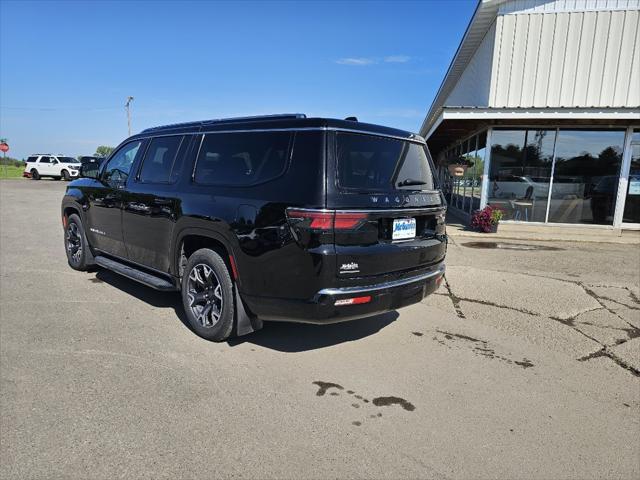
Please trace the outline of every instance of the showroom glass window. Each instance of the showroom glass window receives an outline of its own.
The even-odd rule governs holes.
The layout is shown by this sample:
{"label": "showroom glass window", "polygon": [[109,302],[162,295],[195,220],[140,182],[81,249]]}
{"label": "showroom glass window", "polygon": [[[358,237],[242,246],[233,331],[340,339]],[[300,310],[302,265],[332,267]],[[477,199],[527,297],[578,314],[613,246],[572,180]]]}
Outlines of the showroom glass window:
{"label": "showroom glass window", "polygon": [[[483,131],[466,139],[459,144],[451,147],[444,151],[438,158],[438,174],[440,181],[440,186],[450,206],[462,210],[466,213],[471,213],[480,208],[480,204],[486,147],[487,132]],[[453,177],[448,170],[448,165],[454,163],[462,156],[470,164],[466,169],[462,177]]]}
{"label": "showroom glass window", "polygon": [[552,167],[556,129],[538,129],[518,130],[494,129],[492,133],[491,150],[491,159],[488,190],[488,204],[503,210],[505,220],[513,220],[531,222],[545,222],[548,196]]}
{"label": "showroom glass window", "polygon": [[623,223],[636,224],[640,224],[640,130],[634,130],[632,135],[631,144],[631,153],[630,166],[625,204],[623,215]]}
{"label": "showroom glass window", "polygon": [[612,225],[615,208],[625,134],[624,130],[561,130],[558,133],[555,152],[555,164],[548,221],[556,223],[593,224]]}

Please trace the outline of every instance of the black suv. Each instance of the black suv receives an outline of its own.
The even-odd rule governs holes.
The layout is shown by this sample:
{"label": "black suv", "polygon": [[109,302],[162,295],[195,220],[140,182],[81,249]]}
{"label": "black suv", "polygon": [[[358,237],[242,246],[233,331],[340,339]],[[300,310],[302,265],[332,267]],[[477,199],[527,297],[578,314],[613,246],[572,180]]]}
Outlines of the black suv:
{"label": "black suv", "polygon": [[197,335],[220,342],[233,334],[243,335],[262,327],[263,320],[327,323],[364,317],[416,303],[437,288],[443,276],[447,241],[445,231],[445,203],[435,184],[432,162],[423,138],[408,132],[350,120],[311,118],[296,114],[205,121],[151,128],[125,140],[98,168],[97,164],[82,165],[81,178],[69,184],[61,206],[68,262],[73,269],[84,270],[96,264],[160,290],[180,290],[188,321]]}

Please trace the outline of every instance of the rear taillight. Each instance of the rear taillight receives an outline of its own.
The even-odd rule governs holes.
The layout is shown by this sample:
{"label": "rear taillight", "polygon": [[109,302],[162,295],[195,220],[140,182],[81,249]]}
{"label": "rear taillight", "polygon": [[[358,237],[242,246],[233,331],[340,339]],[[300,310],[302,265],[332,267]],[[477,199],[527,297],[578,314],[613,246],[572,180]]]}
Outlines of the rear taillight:
{"label": "rear taillight", "polygon": [[362,213],[319,210],[309,210],[287,209],[287,217],[291,220],[305,222],[307,227],[314,230],[342,230],[355,228],[360,222],[366,218],[366,214]]}
{"label": "rear taillight", "polygon": [[339,299],[334,302],[334,306],[343,306],[350,305],[365,304],[370,302],[372,298],[371,296],[363,296],[359,297],[356,297],[343,299]]}
{"label": "rear taillight", "polygon": [[335,217],[334,224],[334,228],[338,230],[355,228],[360,222],[366,218],[366,214],[362,213],[336,212]]}

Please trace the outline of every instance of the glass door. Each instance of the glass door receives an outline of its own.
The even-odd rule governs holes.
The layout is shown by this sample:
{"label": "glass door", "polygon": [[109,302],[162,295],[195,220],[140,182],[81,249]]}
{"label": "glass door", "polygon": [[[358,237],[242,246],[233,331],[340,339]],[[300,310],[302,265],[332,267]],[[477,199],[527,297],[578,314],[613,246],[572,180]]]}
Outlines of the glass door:
{"label": "glass door", "polygon": [[623,214],[623,227],[640,228],[640,131],[637,130],[633,132],[631,147],[631,157],[627,188]]}

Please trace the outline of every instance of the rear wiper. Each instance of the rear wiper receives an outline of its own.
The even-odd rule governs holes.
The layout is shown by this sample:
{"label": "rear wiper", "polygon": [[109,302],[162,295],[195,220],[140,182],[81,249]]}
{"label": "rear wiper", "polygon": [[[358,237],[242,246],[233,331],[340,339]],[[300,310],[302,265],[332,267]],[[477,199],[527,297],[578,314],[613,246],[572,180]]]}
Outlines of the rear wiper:
{"label": "rear wiper", "polygon": [[408,178],[398,183],[399,188],[400,187],[405,186],[412,186],[423,185],[428,183],[424,181]]}

